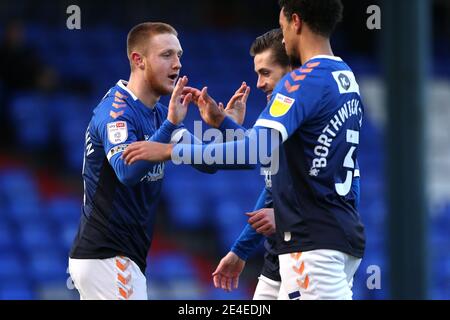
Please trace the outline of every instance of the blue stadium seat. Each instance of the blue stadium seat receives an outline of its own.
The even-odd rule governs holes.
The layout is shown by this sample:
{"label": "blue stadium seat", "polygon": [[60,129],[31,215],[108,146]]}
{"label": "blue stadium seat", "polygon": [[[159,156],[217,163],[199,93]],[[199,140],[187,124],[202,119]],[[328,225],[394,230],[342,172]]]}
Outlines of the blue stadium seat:
{"label": "blue stadium seat", "polygon": [[65,281],[68,277],[67,271],[68,263],[68,257],[67,253],[62,252],[54,250],[46,249],[48,250],[38,250],[29,254],[29,261],[27,265],[29,266],[29,274],[31,278],[38,283],[42,283],[60,281]]}
{"label": "blue stadium seat", "polygon": [[179,195],[176,197],[172,196],[169,200],[168,204],[171,218],[171,222],[177,227],[182,228],[193,229],[197,229],[203,227],[205,219],[202,200],[197,197],[187,196],[182,197]]}
{"label": "blue stadium seat", "polygon": [[45,209],[48,216],[59,224],[77,224],[80,218],[82,202],[82,198],[79,199],[75,197],[58,196],[51,199],[47,201]]}
{"label": "blue stadium seat", "polygon": [[185,254],[178,252],[166,252],[159,254],[150,256],[149,261],[149,266],[147,271],[149,278],[153,278],[162,281],[174,281],[186,279],[193,279],[198,277],[197,271],[192,259],[192,258]]}
{"label": "blue stadium seat", "polygon": [[2,251],[0,254],[0,261],[1,265],[0,272],[0,283],[4,281],[4,280],[21,278],[26,276],[25,271],[26,271],[25,267],[26,265],[21,257],[18,253],[11,251]]}
{"label": "blue stadium seat", "polygon": [[[13,199],[20,199],[23,201],[25,200],[29,202],[36,202],[38,197],[38,189],[34,177],[28,170],[24,169],[8,169],[0,171],[0,192],[5,198],[6,202],[10,202],[12,198]],[[26,199],[24,199],[23,194],[27,195]]]}
{"label": "blue stadium seat", "polygon": [[7,223],[6,219],[1,221],[0,222],[0,252],[11,249],[14,247],[16,243],[14,233],[11,224]]}
{"label": "blue stadium seat", "polygon": [[26,147],[31,150],[35,150],[46,145],[50,139],[51,117],[49,116],[46,99],[41,94],[32,92],[23,92],[17,94],[12,98],[10,110],[13,122],[15,123],[16,134],[21,145]]}
{"label": "blue stadium seat", "polygon": [[84,137],[92,111],[92,106],[91,101],[67,94],[59,97],[55,97],[51,102],[51,107],[54,112],[56,120],[55,125],[64,153],[66,162],[69,168],[75,171],[81,171],[83,159]]}
{"label": "blue stadium seat", "polygon": [[18,279],[16,280],[7,280],[3,281],[0,285],[0,300],[32,300],[36,298],[35,294],[32,287],[29,282]]}
{"label": "blue stadium seat", "polygon": [[69,252],[75,238],[78,228],[78,223],[68,223],[70,224],[66,224],[60,225],[59,230],[59,240],[60,238],[62,248],[67,252]]}
{"label": "blue stadium seat", "polygon": [[20,226],[20,230],[18,234],[18,239],[24,249],[30,252],[38,251],[40,250],[44,251],[53,247],[58,248],[61,244],[58,240],[55,235],[55,230],[52,229],[47,222],[46,219],[42,219],[40,222],[36,221],[32,221],[31,223],[24,223]]}
{"label": "blue stadium seat", "polygon": [[240,234],[247,222],[248,217],[244,213],[249,211],[248,208],[244,208],[240,206],[234,201],[226,200],[228,201],[223,201],[218,204],[215,214],[215,219],[216,223],[215,226],[218,231],[217,234],[219,241],[220,246],[223,251],[227,251],[230,247],[235,241]]}
{"label": "blue stadium seat", "polygon": [[239,284],[239,289],[231,291],[232,292],[227,292],[221,289],[209,287],[206,295],[208,298],[206,299],[213,300],[248,300],[252,299],[252,296],[249,290],[246,290],[245,286],[243,284]]}
{"label": "blue stadium seat", "polygon": [[13,220],[20,224],[27,223],[33,223],[40,220],[45,219],[42,209],[39,202],[29,202],[24,199],[24,202],[21,202],[21,198],[23,198],[22,194],[17,194],[17,197],[14,202],[10,204],[8,212]]}

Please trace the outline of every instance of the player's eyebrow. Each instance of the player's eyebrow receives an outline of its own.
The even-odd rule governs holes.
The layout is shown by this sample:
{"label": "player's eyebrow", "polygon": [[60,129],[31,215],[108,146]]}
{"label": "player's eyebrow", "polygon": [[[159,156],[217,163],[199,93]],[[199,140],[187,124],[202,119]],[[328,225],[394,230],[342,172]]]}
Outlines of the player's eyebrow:
{"label": "player's eyebrow", "polygon": [[182,56],[183,52],[183,50],[169,49],[165,49],[167,50],[163,50],[161,53],[163,54],[168,53],[172,54],[175,53],[180,56]]}
{"label": "player's eyebrow", "polygon": [[257,69],[256,72],[257,73],[270,72],[270,70],[266,68],[262,67],[264,68]]}

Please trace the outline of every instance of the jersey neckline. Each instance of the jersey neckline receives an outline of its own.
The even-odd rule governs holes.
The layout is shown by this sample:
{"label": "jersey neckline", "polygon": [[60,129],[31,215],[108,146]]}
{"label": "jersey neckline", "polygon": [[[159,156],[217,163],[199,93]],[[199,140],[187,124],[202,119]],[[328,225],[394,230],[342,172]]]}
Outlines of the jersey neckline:
{"label": "jersey neckline", "polygon": [[309,59],[308,62],[315,59],[327,59],[341,62],[343,61],[340,57],[328,55],[319,55],[315,56]]}

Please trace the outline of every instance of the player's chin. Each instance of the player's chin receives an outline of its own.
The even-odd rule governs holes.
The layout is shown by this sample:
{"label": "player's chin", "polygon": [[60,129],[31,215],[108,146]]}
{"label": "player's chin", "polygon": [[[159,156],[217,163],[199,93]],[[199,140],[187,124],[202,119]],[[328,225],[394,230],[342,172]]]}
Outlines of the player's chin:
{"label": "player's chin", "polygon": [[175,83],[171,84],[173,83],[167,83],[169,84],[165,84],[161,86],[162,95],[167,95],[172,94],[173,91],[175,87]]}

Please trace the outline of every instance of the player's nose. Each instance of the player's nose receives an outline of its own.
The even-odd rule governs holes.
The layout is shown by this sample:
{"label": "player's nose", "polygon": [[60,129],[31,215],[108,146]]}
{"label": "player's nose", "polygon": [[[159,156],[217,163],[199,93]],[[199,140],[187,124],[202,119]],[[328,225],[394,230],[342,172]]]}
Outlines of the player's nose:
{"label": "player's nose", "polygon": [[258,77],[257,86],[258,89],[263,90],[266,85],[266,81],[260,77]]}
{"label": "player's nose", "polygon": [[182,65],[180,59],[177,57],[173,67],[176,71],[177,70],[181,69]]}

